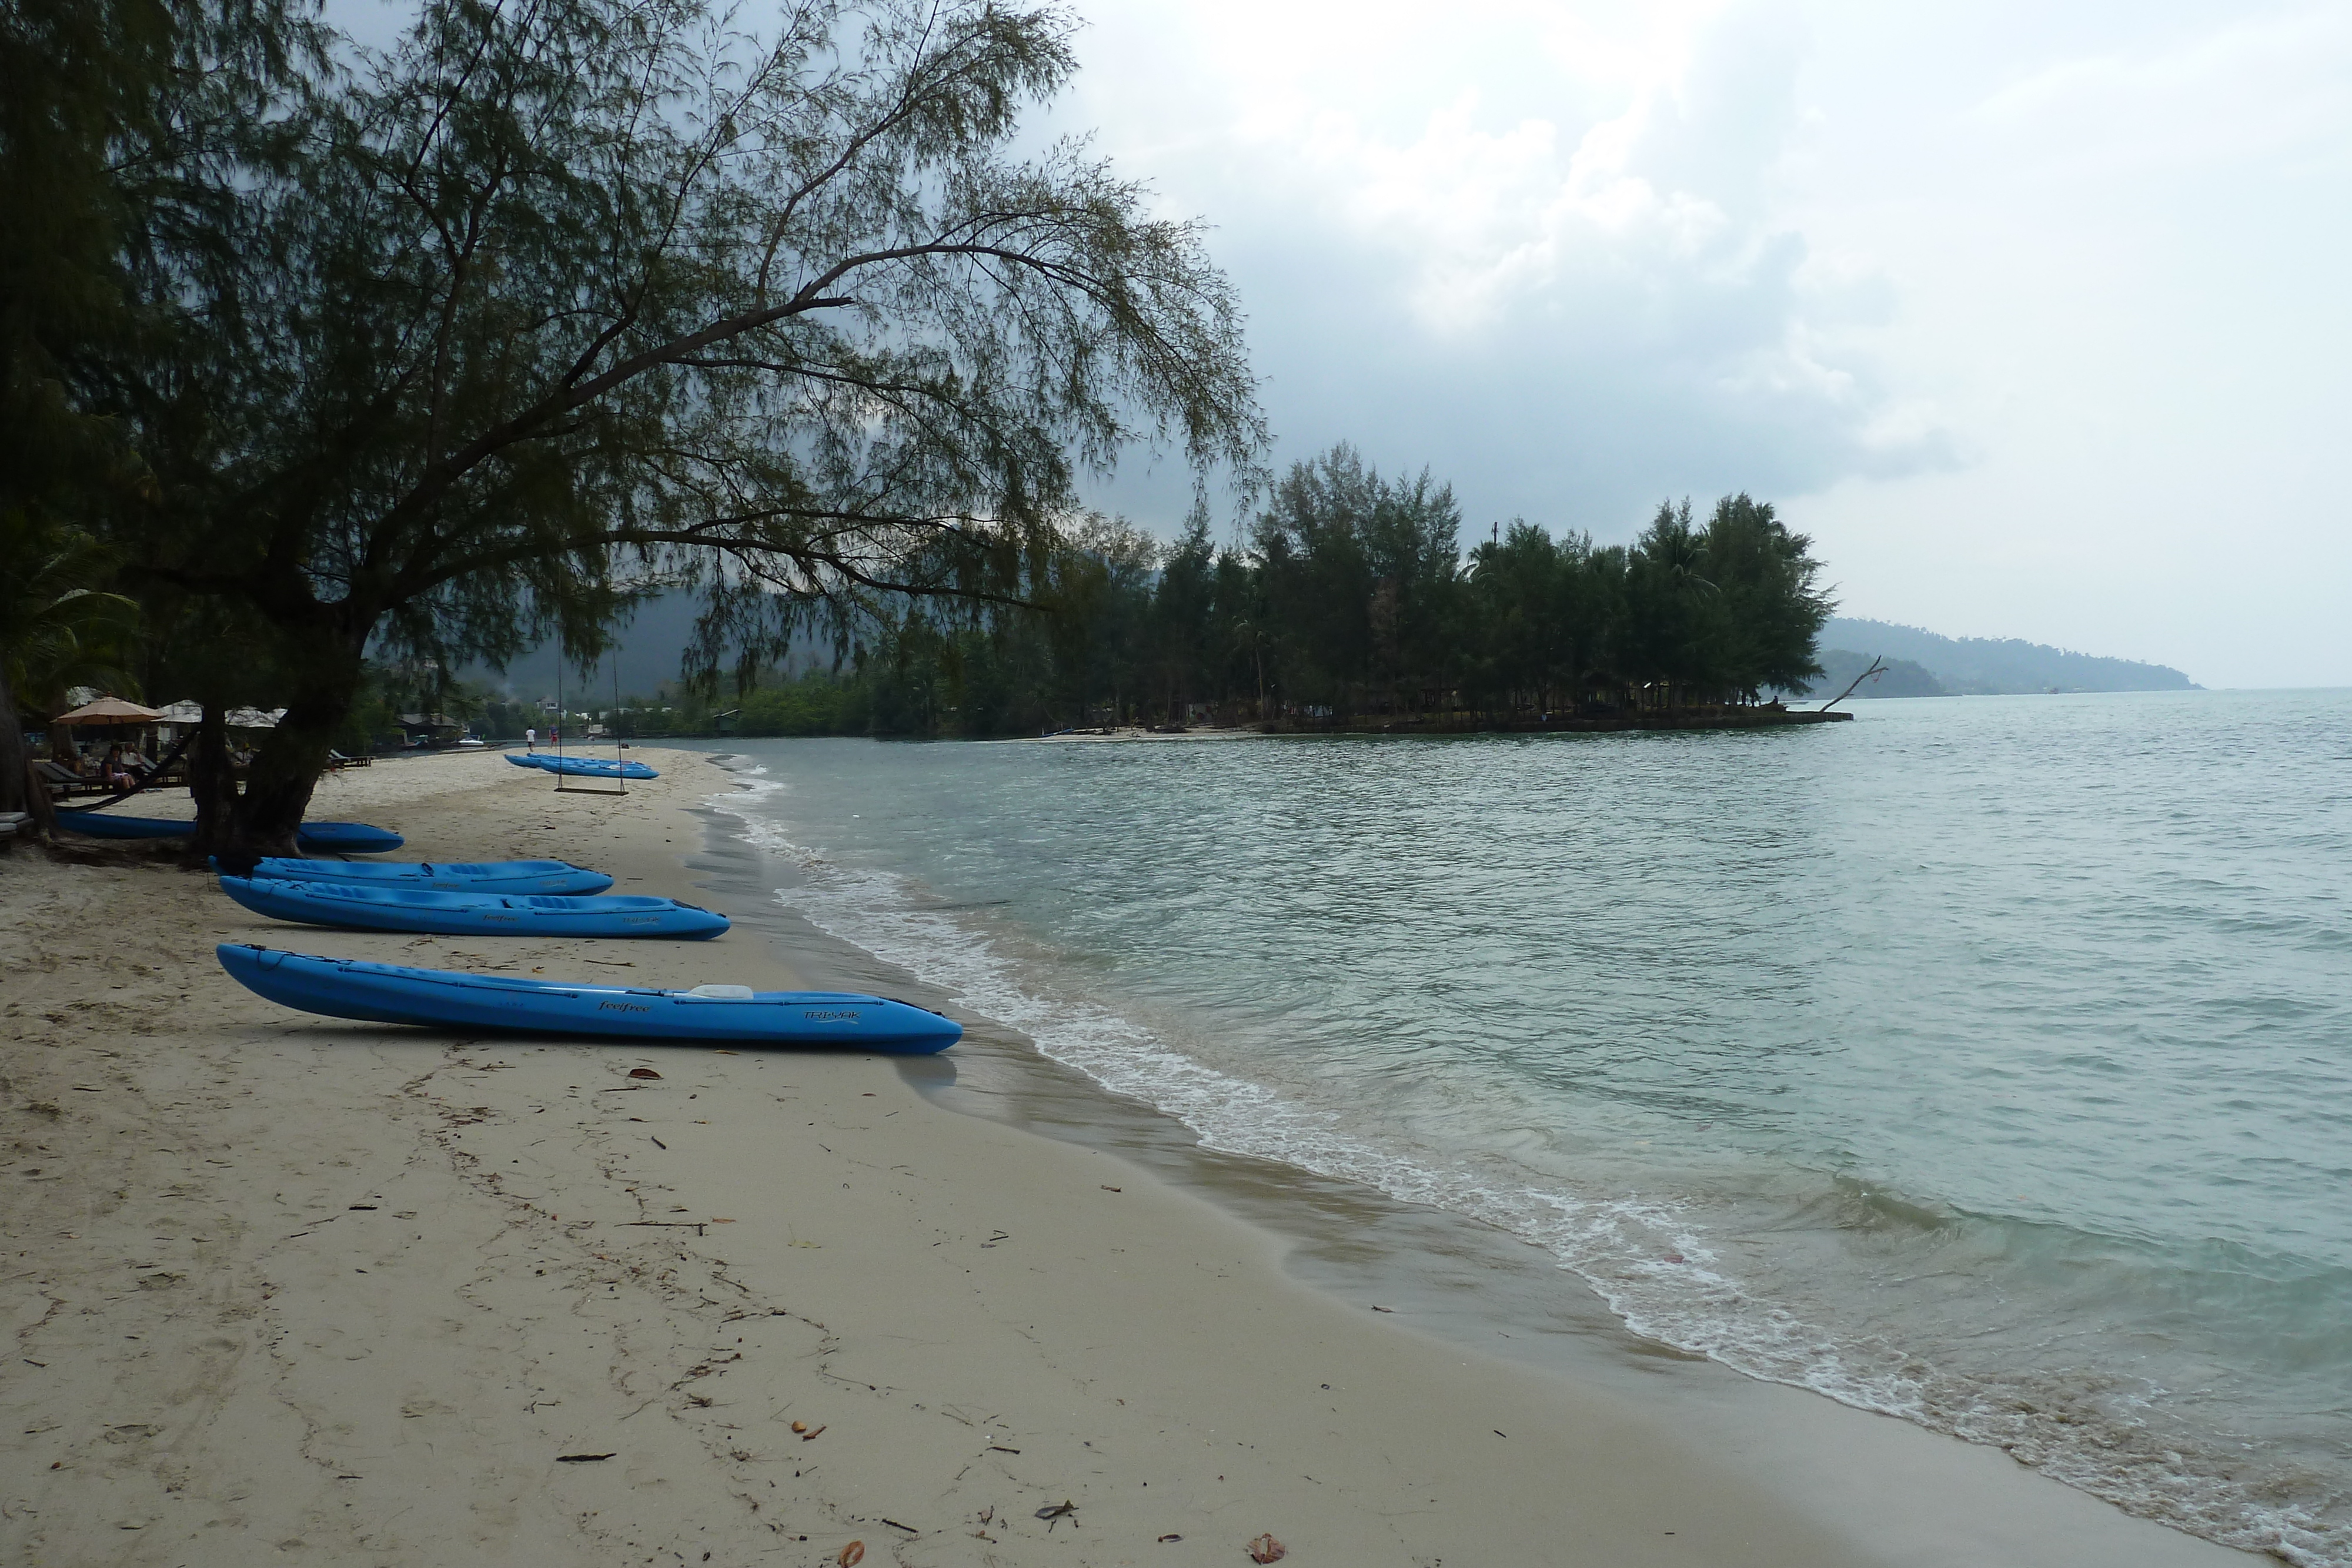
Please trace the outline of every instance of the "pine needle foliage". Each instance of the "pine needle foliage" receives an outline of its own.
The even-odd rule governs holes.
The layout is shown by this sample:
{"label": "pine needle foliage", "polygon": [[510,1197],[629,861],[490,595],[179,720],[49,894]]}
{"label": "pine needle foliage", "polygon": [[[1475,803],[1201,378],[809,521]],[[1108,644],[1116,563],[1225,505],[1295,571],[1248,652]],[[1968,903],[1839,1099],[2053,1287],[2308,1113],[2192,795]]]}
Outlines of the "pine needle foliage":
{"label": "pine needle foliage", "polygon": [[284,839],[358,690],[364,656],[499,661],[552,633],[588,656],[635,592],[695,583],[709,596],[699,662],[757,664],[810,624],[903,595],[1015,599],[1073,504],[1078,477],[1139,443],[1246,471],[1264,440],[1234,298],[1192,224],[1156,215],[1148,192],[1073,140],[1022,151],[1022,117],[1069,81],[1073,20],[1060,10],[971,0],[829,0],[788,5],[772,26],[701,0],[429,0],[398,45],[374,52],[328,37],[315,69],[234,73],[257,100],[174,156],[141,239],[142,304],[165,324],[152,357],[125,361],[117,389],[161,497],[121,525],[141,580],[158,591],[249,609],[277,645],[257,653],[289,674],[289,715],[263,748],[236,817],[240,839]]}

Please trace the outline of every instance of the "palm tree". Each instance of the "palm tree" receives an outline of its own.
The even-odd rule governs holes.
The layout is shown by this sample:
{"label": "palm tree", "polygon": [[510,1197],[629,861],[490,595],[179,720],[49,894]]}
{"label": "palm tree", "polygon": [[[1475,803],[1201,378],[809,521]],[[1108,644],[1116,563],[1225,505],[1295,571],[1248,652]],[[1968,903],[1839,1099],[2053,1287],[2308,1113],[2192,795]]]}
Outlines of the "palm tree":
{"label": "palm tree", "polygon": [[20,707],[46,720],[63,709],[68,687],[89,683],[132,691],[136,685],[122,664],[137,623],[136,602],[105,588],[114,575],[113,562],[94,538],[80,530],[40,519],[26,508],[0,511],[0,810],[26,809],[26,761],[19,716]]}

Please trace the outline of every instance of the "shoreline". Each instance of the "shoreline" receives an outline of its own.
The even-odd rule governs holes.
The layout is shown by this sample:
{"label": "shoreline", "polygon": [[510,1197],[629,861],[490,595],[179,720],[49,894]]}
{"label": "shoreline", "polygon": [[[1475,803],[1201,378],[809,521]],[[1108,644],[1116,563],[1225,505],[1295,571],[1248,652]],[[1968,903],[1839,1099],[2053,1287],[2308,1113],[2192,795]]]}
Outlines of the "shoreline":
{"label": "shoreline", "polygon": [[[1511,1363],[1637,1404],[1712,1458],[1769,1481],[1778,1496],[1833,1528],[1873,1560],[1905,1563],[2208,1563],[2275,1561],[2139,1514],[2011,1459],[2004,1450],[1791,1383],[1771,1380],[1637,1333],[1597,1289],[1540,1246],[1472,1216],[1398,1198],[1349,1177],[1309,1171],[1279,1158],[1210,1146],[1174,1113],[1097,1082],[1081,1069],[1042,1053],[1020,1032],[982,1019],[950,1057],[902,1063],[901,1071],[934,1100],[964,1113],[1129,1160],[1282,1241],[1285,1270],[1297,1280],[1454,1349]],[[763,905],[795,959],[816,970],[849,969],[856,985],[923,996],[928,1004],[957,1012],[954,997],[794,914],[776,914],[800,879],[796,862],[714,823],[711,844],[729,862],[710,886]]]}
{"label": "shoreline", "polygon": [[[1982,1449],[1765,1384],[1754,1414],[1698,1432],[1683,1406],[1463,1349],[1299,1275],[1299,1244],[1142,1155],[1039,1137],[957,1104],[1001,1071],[1043,1120],[1037,1058],[978,1019],[951,1083],[868,1056],[456,1040],[286,1014],[227,982],[204,944],[226,939],[456,967],[511,965],[658,983],[877,984],[885,967],[795,933],[772,899],[717,944],[477,942],[275,926],[226,903],[204,878],[144,865],[58,865],[18,851],[0,864],[7,907],[10,1312],[20,1350],[0,1391],[15,1416],[0,1533],[16,1560],[574,1563],[592,1552],[820,1563],[860,1540],[873,1563],[1243,1562],[1243,1542],[1270,1531],[1299,1563],[1611,1562],[2221,1563],[2252,1559],[2134,1519]],[[700,803],[725,787],[702,753],[645,749],[666,778],[626,797],[558,796],[488,753],[320,789],[320,806],[402,827],[425,859],[555,854],[620,873],[616,889],[696,896],[696,883],[766,870]],[[1834,1426],[1880,1459],[1806,1496],[1790,1457]],[[1297,1174],[1265,1168],[1268,1202],[1296,1216]],[[1328,1183],[1342,1234],[1373,1212]]]}

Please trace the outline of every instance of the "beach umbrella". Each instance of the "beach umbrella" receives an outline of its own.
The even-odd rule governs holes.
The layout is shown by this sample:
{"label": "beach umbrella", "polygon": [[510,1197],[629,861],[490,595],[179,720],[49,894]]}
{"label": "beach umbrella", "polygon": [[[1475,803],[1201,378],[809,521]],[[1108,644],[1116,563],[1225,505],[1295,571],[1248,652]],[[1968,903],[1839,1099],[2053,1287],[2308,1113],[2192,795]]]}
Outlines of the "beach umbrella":
{"label": "beach umbrella", "polygon": [[110,696],[96,699],[58,716],[51,722],[60,725],[121,725],[152,723],[163,716],[156,710]]}
{"label": "beach umbrella", "polygon": [[[224,716],[225,727],[236,729],[264,729],[275,727],[287,710],[283,708],[266,710],[250,707],[238,707],[226,710]],[[204,710],[200,704],[187,699],[167,705],[154,716],[156,720],[166,724],[193,727],[202,721]]]}

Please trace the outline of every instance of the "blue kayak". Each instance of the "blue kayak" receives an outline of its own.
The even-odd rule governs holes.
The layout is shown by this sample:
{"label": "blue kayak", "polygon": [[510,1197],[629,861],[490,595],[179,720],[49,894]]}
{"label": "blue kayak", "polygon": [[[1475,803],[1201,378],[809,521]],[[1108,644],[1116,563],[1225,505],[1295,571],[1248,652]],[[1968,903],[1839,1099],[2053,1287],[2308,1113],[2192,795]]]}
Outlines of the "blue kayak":
{"label": "blue kayak", "polygon": [[667,898],[638,895],[572,896],[438,891],[390,882],[369,885],[326,881],[220,876],[220,886],[235,901],[257,913],[281,920],[367,930],[463,935],[505,934],[534,936],[710,938],[730,929],[728,917]]}
{"label": "blue kayak", "polygon": [[630,779],[646,779],[659,777],[658,771],[646,764],[637,761],[538,754],[524,756],[506,753],[506,759],[515,766],[536,768],[561,775],[588,777],[614,777]]}
{"label": "blue kayak", "polygon": [[59,810],[55,813],[58,826],[88,837],[121,840],[187,837],[194,833],[194,821],[107,815],[93,811]]}
{"label": "blue kayak", "polygon": [[615,777],[631,779],[646,779],[659,777],[658,772],[648,765],[632,760],[617,760],[586,758],[564,757],[542,759],[541,766],[544,770],[558,774],[592,777]]}
{"label": "blue kayak", "polygon": [[[194,821],[112,815],[92,810],[58,810],[56,814],[59,826],[89,837],[121,840],[146,840],[184,837],[194,834]],[[304,849],[338,852],[376,852],[397,849],[405,842],[399,833],[365,824],[346,822],[304,822],[297,831],[297,843]]]}
{"label": "blue kayak", "polygon": [[490,862],[347,862],[267,857],[256,863],[253,877],[467,893],[505,894],[592,894],[603,893],[614,884],[612,876],[557,861],[540,860]]}
{"label": "blue kayak", "polygon": [[337,959],[238,944],[221,944],[215,955],[232,977],[268,1000],[327,1017],[446,1029],[649,1040],[843,1045],[895,1054],[928,1054],[945,1050],[962,1034],[954,1021],[910,1004],[863,994],[818,992],[755,992],[743,986],[711,985],[683,990],[582,985]]}
{"label": "blue kayak", "polygon": [[350,853],[376,853],[399,850],[405,842],[402,835],[389,830],[354,822],[304,822],[297,831],[297,846],[307,850]]}

